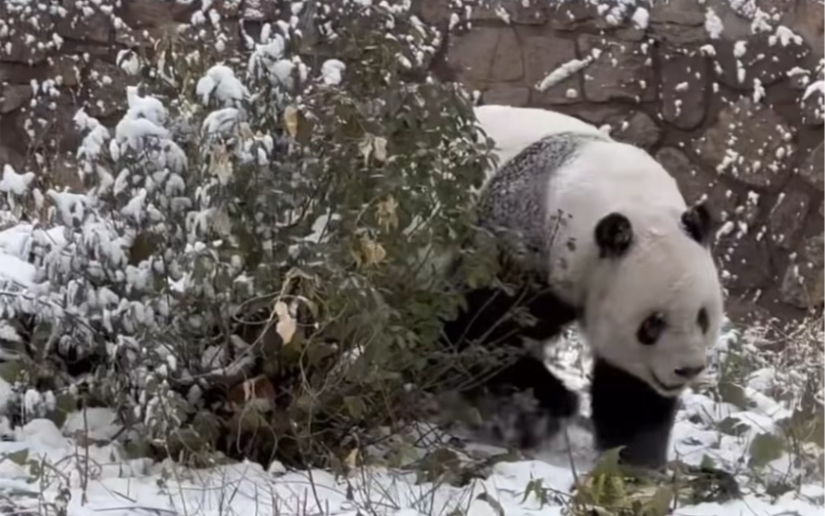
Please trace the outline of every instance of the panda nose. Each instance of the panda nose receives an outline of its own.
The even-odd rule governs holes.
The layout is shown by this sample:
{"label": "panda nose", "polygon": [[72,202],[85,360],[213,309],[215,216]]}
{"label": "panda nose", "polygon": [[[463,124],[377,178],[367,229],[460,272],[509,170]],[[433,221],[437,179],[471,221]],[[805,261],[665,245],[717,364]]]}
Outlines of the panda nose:
{"label": "panda nose", "polygon": [[702,364],[701,366],[689,367],[684,367],[675,369],[674,373],[678,376],[685,379],[690,379],[694,378],[700,374],[706,367]]}

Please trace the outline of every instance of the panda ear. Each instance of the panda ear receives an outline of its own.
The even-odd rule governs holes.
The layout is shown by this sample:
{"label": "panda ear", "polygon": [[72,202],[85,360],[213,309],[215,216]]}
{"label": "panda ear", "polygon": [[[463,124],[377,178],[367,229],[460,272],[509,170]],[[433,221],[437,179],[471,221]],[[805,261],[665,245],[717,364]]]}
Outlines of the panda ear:
{"label": "panda ear", "polygon": [[709,245],[714,222],[712,217],[704,202],[692,206],[681,215],[681,223],[684,230],[690,237],[700,244],[706,247]]}
{"label": "panda ear", "polygon": [[628,218],[619,213],[611,213],[600,220],[596,226],[594,233],[595,239],[600,251],[600,257],[605,258],[609,257],[613,258],[622,256],[631,245],[633,238],[633,233],[632,226]]}

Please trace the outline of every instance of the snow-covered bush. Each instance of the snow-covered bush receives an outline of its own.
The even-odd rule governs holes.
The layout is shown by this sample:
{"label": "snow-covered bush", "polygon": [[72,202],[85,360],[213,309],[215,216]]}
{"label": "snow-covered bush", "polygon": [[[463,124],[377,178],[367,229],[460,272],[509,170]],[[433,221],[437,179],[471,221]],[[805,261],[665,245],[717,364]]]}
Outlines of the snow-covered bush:
{"label": "snow-covered bush", "polygon": [[[330,456],[360,423],[380,424],[405,418],[402,396],[412,377],[419,386],[437,378],[426,362],[439,330],[437,320],[458,306],[440,278],[417,274],[429,257],[420,255],[421,248],[442,255],[453,252],[469,233],[471,191],[479,186],[490,155],[475,124],[469,97],[458,85],[434,81],[426,70],[442,39],[437,31],[420,23],[402,4],[321,1],[313,3],[320,41],[309,60],[296,15],[266,27],[243,64],[209,62],[200,51],[178,55],[165,46],[143,85],[125,90],[126,113],[113,129],[79,110],[74,120],[83,137],[77,155],[86,192],[39,191],[32,177],[9,174],[5,212],[19,220],[19,206],[29,206],[28,223],[11,226],[0,245],[31,271],[30,278],[7,278],[1,304],[5,340],[21,346],[21,357],[50,379],[44,389],[71,388],[76,398],[117,404],[125,424],[148,435],[154,448],[173,454],[218,446],[233,453],[267,460],[275,447],[282,459],[304,462]],[[338,49],[334,58],[318,59],[325,46]],[[77,390],[77,377],[83,376],[88,392]]]}

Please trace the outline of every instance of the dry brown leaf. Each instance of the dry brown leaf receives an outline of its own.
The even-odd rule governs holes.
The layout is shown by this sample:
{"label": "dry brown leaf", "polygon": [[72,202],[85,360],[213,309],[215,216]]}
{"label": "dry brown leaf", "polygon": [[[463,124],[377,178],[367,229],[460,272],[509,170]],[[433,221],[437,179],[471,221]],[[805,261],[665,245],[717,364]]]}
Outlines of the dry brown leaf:
{"label": "dry brown leaf", "polygon": [[376,241],[372,240],[365,236],[362,236],[361,240],[361,244],[363,257],[363,261],[366,266],[371,266],[380,264],[386,258],[386,251],[381,244]]}
{"label": "dry brown leaf", "polygon": [[387,140],[382,137],[375,137],[372,144],[376,160],[381,162],[385,162],[387,158]]}
{"label": "dry brown leaf", "polygon": [[231,160],[229,158],[229,154],[224,145],[221,144],[213,146],[209,166],[210,172],[216,176],[221,184],[227,184],[233,173],[233,168]]}
{"label": "dry brown leaf", "polygon": [[291,105],[285,108],[283,116],[285,126],[290,137],[294,139],[296,137],[298,130],[298,110],[295,106]]}
{"label": "dry brown leaf", "polygon": [[242,139],[251,139],[255,136],[247,122],[245,122],[238,125],[238,133]]}
{"label": "dry brown leaf", "polygon": [[371,135],[366,135],[363,140],[359,144],[359,150],[365,161],[365,163],[368,163],[371,154],[373,150],[372,139]]}
{"label": "dry brown leaf", "polygon": [[282,301],[278,301],[275,305],[274,310],[278,318],[275,329],[276,331],[282,339],[284,344],[289,344],[292,340],[296,331],[297,325],[295,320],[289,313],[287,305]]}
{"label": "dry brown leaf", "polygon": [[386,200],[378,203],[377,208],[377,214],[378,220],[384,231],[388,231],[397,228],[399,222],[397,212],[398,203],[397,202],[392,195],[389,195]]}
{"label": "dry brown leaf", "polygon": [[358,448],[353,448],[344,460],[344,464],[349,468],[355,468],[357,465],[358,452]]}
{"label": "dry brown leaf", "polygon": [[211,228],[218,234],[224,236],[231,236],[231,219],[226,208],[221,206],[215,213],[211,221]]}

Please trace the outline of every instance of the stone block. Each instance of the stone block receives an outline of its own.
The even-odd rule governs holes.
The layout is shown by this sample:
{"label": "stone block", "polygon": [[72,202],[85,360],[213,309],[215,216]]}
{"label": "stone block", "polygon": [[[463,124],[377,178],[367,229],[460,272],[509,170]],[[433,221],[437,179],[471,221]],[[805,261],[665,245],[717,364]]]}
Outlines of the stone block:
{"label": "stone block", "polygon": [[80,5],[76,0],[63,0],[63,15],[59,17],[56,23],[56,31],[62,38],[95,43],[108,43],[113,40],[114,32],[110,17],[97,9]]}
{"label": "stone block", "polygon": [[[425,22],[432,25],[440,26],[449,19],[451,11],[449,3],[442,0],[414,0],[412,10]],[[256,0],[261,3],[271,3],[267,0]]]}
{"label": "stone block", "polygon": [[825,93],[822,88],[814,87],[804,89],[800,100],[801,120],[803,124],[810,126],[818,126],[823,124],[823,115],[825,111]]}
{"label": "stone block", "polygon": [[803,0],[792,0],[793,7],[784,11],[784,15],[780,21],[781,24],[787,27],[792,27],[794,31],[805,39],[817,59],[822,58],[825,51],[825,39],[822,38],[825,33],[825,6],[821,1]]}
{"label": "stone block", "polygon": [[712,185],[712,180],[681,151],[674,147],[662,147],[655,155],[655,159],[675,178],[686,201],[690,205],[694,204],[704,197],[710,192]]}
{"label": "stone block", "polygon": [[[558,37],[554,37],[552,33],[547,35],[534,35],[522,37],[527,83],[531,88],[535,88],[550,74],[558,70],[563,66],[568,66],[577,60],[575,43],[570,40]],[[534,98],[538,104],[548,106],[577,102],[581,100],[577,73],[569,73],[542,91],[535,91]]]}
{"label": "stone block", "polygon": [[807,182],[821,191],[825,185],[825,171],[823,163],[825,156],[823,153],[823,143],[820,143],[817,147],[808,154],[799,167],[798,172]]}
{"label": "stone block", "polygon": [[745,238],[741,239],[733,238],[727,238],[717,249],[717,253],[721,258],[723,269],[729,273],[724,283],[727,287],[735,289],[763,289],[771,285],[773,270],[770,254],[769,243],[766,239]]}
{"label": "stone block", "polygon": [[485,81],[489,79],[495,53],[502,29],[497,27],[478,27],[473,30],[461,35],[455,39],[448,54],[448,62],[462,77],[471,82]]}
{"label": "stone block", "polygon": [[769,214],[769,225],[772,241],[782,249],[789,250],[795,247],[799,235],[807,220],[810,202],[809,196],[801,192],[789,190],[780,193],[776,203]]}
{"label": "stone block", "polygon": [[125,23],[133,29],[151,27],[158,27],[166,25],[172,22],[189,22],[192,13],[197,9],[198,5],[194,3],[187,3],[171,2],[164,0],[129,0],[124,3],[124,13],[122,17]]}
{"label": "stone block", "polygon": [[515,31],[511,28],[501,28],[492,61],[490,71],[489,80],[495,82],[504,82],[522,79],[524,74],[524,68],[521,48],[519,42],[516,37]]}
{"label": "stone block", "polygon": [[655,79],[652,68],[652,61],[648,45],[618,40],[585,34],[578,37],[579,49],[583,56],[591,55],[596,49],[598,57],[583,71],[584,83],[584,97],[593,102],[604,102],[620,100],[638,102],[654,100],[655,92]]}
{"label": "stone block", "polygon": [[123,70],[116,66],[101,60],[97,60],[92,65],[88,73],[86,86],[88,90],[87,112],[92,116],[98,118],[105,118],[126,109],[126,86],[135,84],[139,78],[129,76]]}
{"label": "stone block", "polygon": [[661,112],[664,120],[681,129],[689,130],[699,126],[704,119],[707,109],[707,95],[706,58],[697,50],[677,50],[671,46],[662,50],[660,54],[661,70],[660,74],[661,80]]}
{"label": "stone block", "polygon": [[85,63],[81,57],[74,55],[58,55],[53,61],[53,69],[54,77],[59,79],[62,85],[68,87],[74,87],[79,84],[85,68]]}
{"label": "stone block", "polygon": [[709,39],[708,32],[704,29],[705,15],[705,8],[694,0],[664,0],[659,2],[654,2],[650,9],[650,31],[654,39],[677,46],[702,44]]}
{"label": "stone block", "polygon": [[784,40],[771,33],[761,33],[756,35],[738,40],[719,39],[713,42],[716,58],[715,68],[718,81],[730,87],[742,91],[751,91],[754,87],[754,81],[758,80],[762,86],[768,86],[786,78],[790,70],[805,66],[806,57],[810,52],[810,47],[801,37]]}
{"label": "stone block", "polygon": [[32,80],[40,81],[54,77],[53,69],[44,61],[32,66],[27,65],[19,62],[5,62],[0,59],[0,83],[4,83],[23,84],[30,85]]}
{"label": "stone block", "polygon": [[565,31],[574,31],[598,22],[599,16],[596,5],[591,4],[587,2],[551,2],[547,13],[550,24],[554,29]]}
{"label": "stone block", "polygon": [[519,25],[543,25],[547,20],[547,8],[544,2],[526,2],[522,0],[496,0],[492,2],[483,2],[472,9],[471,20],[478,20],[491,21],[496,20]]}
{"label": "stone block", "polygon": [[514,107],[524,107],[528,105],[530,96],[530,92],[528,87],[507,85],[494,85],[483,93],[482,97],[484,104],[513,106]]}
{"label": "stone block", "polygon": [[784,302],[800,308],[810,308],[821,305],[823,301],[823,264],[823,235],[816,235],[807,239],[800,248],[796,261],[789,264],[784,273],[781,285],[780,297]]}
{"label": "stone block", "polygon": [[783,122],[772,109],[752,102],[749,98],[744,97],[721,110],[715,123],[698,139],[696,149],[701,158],[711,167],[750,186],[777,190],[784,185],[791,172],[789,164],[796,148],[793,142],[795,130]]}
{"label": "stone block", "polygon": [[650,11],[650,21],[656,23],[670,23],[685,26],[700,26],[704,24],[705,20],[705,12],[702,6],[694,0],[663,0],[652,4]]}
{"label": "stone block", "polygon": [[631,144],[645,149],[649,149],[660,141],[662,132],[655,122],[645,113],[641,111],[635,111],[627,116],[617,120],[608,119],[608,123],[612,126],[611,136],[618,141]]}
{"label": "stone block", "polygon": [[0,114],[4,115],[15,111],[21,107],[27,104],[32,97],[33,92],[31,85],[8,84],[0,85]]}
{"label": "stone block", "polygon": [[703,26],[688,26],[672,23],[656,23],[654,22],[650,24],[650,31],[653,38],[662,42],[678,46],[687,45],[700,45],[705,43],[709,39],[708,34]]}

